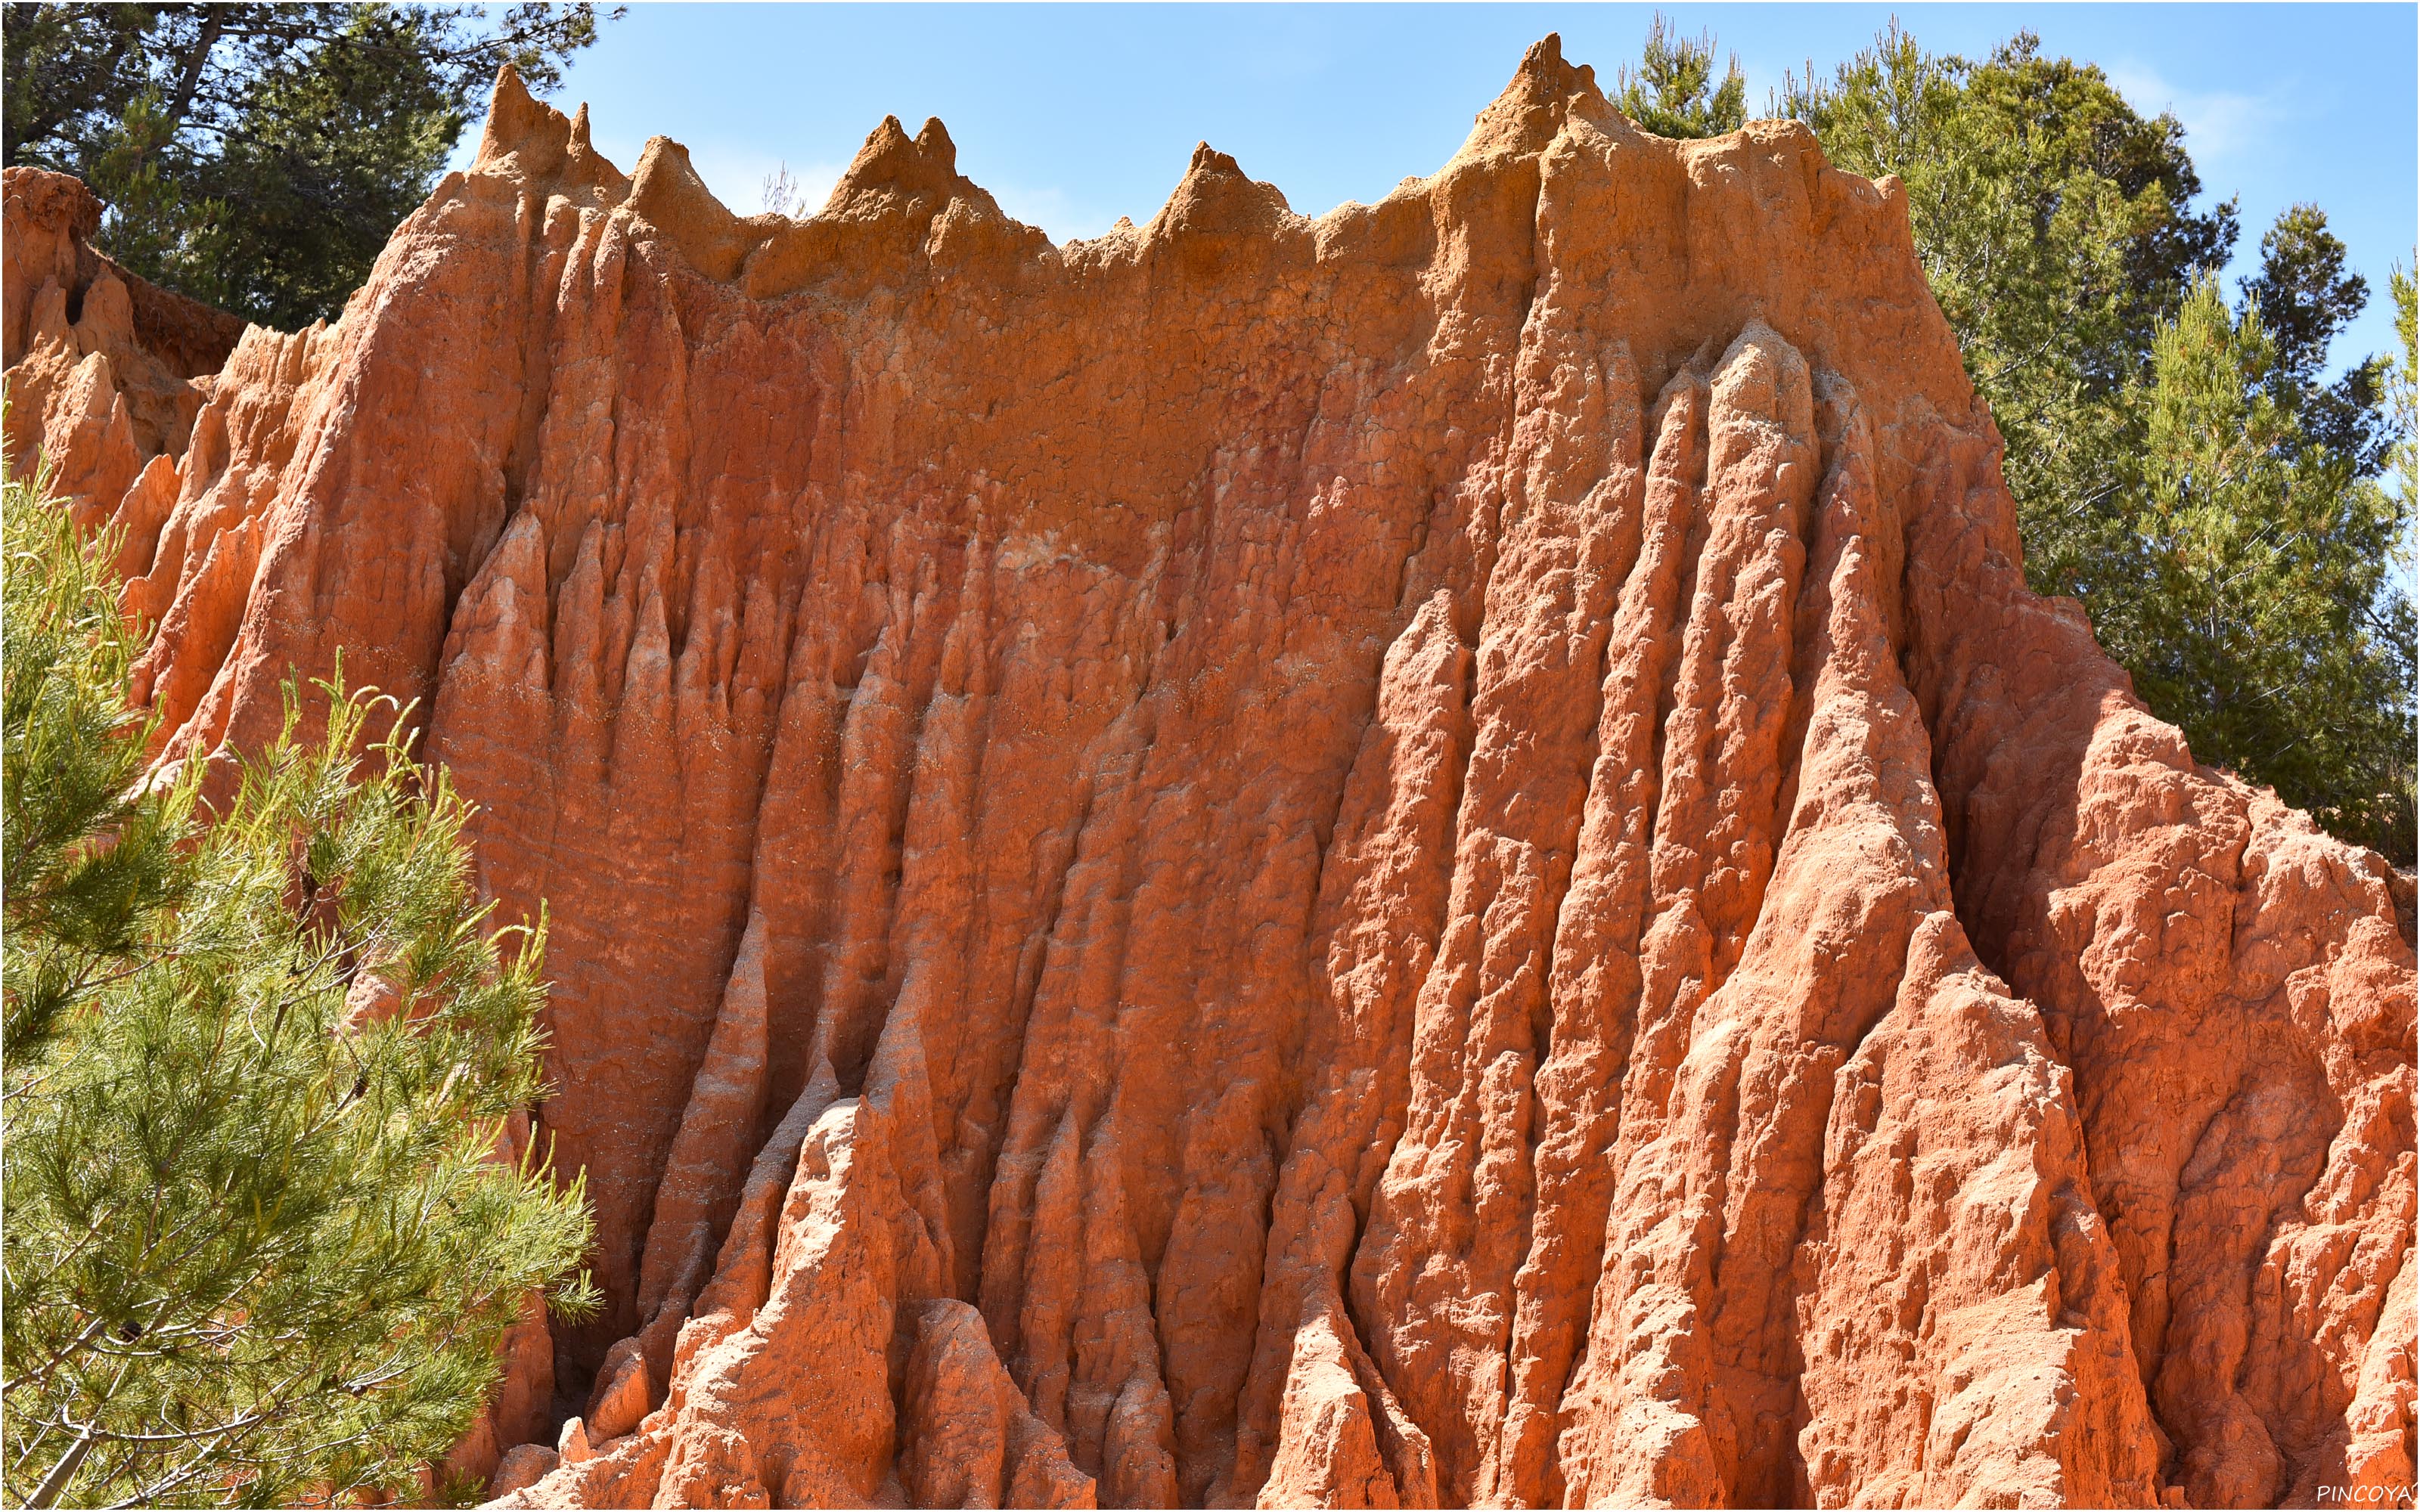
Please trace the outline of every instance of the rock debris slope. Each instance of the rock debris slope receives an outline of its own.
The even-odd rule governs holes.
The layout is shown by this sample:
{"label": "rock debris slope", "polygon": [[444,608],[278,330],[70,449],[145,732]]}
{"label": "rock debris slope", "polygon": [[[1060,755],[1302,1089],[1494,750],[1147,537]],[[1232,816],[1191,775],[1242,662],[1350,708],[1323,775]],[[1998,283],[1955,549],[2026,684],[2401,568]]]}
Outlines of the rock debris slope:
{"label": "rock debris slope", "polygon": [[[2265,1504],[2413,1478],[2414,966],[2387,866],[2193,756],[2135,701],[2075,606],[2027,593],[1995,436],[1921,278],[1898,186],[1836,172],[1795,124],[1678,144],[1639,133],[1548,39],[1438,174],[1311,220],[1206,145],[1152,224],[1055,248],[957,174],[944,130],[882,124],[813,220],[733,216],[662,138],[627,177],[568,120],[501,79],[479,156],[406,223],[336,327],[243,333],[179,448],[86,506],[131,523],[129,603],[163,624],[142,675],[174,762],[271,734],[289,665],[421,699],[427,749],[476,801],[480,875],[508,915],[551,903],[554,1097],[539,1122],[597,1199],[605,1317],[520,1361],[492,1489],[513,1505]],[[8,349],[64,364],[78,335],[42,285],[22,322],[12,276]]]}

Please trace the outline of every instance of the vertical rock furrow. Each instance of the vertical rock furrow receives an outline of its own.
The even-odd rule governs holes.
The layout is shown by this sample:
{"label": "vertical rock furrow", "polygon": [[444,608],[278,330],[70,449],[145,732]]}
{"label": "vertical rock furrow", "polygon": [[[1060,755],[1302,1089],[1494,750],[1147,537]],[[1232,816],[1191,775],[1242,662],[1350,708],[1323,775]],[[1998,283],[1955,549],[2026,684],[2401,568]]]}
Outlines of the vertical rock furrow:
{"label": "vertical rock furrow", "polygon": [[754,1143],[768,1102],[764,916],[754,913],[731,974],[706,1058],[698,1072],[658,1190],[642,1259],[636,1299],[643,1350],[652,1382],[669,1381],[674,1346],[737,1208],[747,1173],[730,1160],[729,1151]]}
{"label": "vertical rock furrow", "polygon": [[890,946],[897,891],[905,880],[900,851],[911,785],[918,710],[914,687],[933,632],[912,613],[915,594],[909,583],[868,584],[886,602],[881,628],[846,701],[838,733],[838,793],[832,819],[833,908],[821,951],[823,973],[809,1055],[830,1059],[846,1088],[861,1076],[892,1002]]}
{"label": "vertical rock furrow", "polygon": [[1302,1056],[1321,1072],[1296,1121],[1271,1210],[1251,1367],[1242,1394],[1231,1488],[1218,1501],[1236,1502],[1261,1487],[1282,1437],[1280,1396],[1291,1378],[1296,1329],[1340,1309],[1344,1273],[1381,1170],[1407,1115],[1409,1057],[1415,998],[1428,968],[1447,902],[1442,872],[1426,864],[1450,837],[1469,743],[1467,704],[1471,655],[1453,632],[1447,594],[1425,600],[1386,654],[1373,715],[1347,781],[1325,863],[1313,938],[1324,942],[1325,1011],[1313,1011]]}
{"label": "vertical rock furrow", "polygon": [[[2086,1201],[2073,1107],[2033,1011],[1973,970],[1954,921],[1928,741],[1899,671],[1886,584],[1899,576],[1900,522],[1874,488],[1871,424],[1837,379],[1825,398],[1842,416],[1801,616],[1801,674],[1810,683],[1789,839],[1736,984],[1765,980],[1775,1007],[1745,1032],[1714,1328],[1721,1381],[1718,1414],[1740,1449],[1730,1495],[1739,1504],[1877,1495],[1890,1463],[1913,1472],[1900,1495],[1921,1504],[1961,1502],[1978,1486],[2027,1487],[2067,1502],[2140,1503],[2157,1492],[2145,1415],[2123,1368],[2121,1303],[2108,1242]],[[1899,1085],[1935,1104],[1878,1126],[1893,1059],[1935,1057]],[[1961,1146],[1953,1090],[1976,1085],[1959,1064],[1992,1067],[1979,1101],[1989,1131]],[[1896,1439],[1875,1452],[1842,1402],[1875,1403]],[[1786,981],[1754,958],[1775,940],[1799,958]],[[1900,1206],[1886,1225],[1860,1211],[1861,1199]],[[1859,918],[1816,894],[1858,897]],[[1843,1465],[1844,1444],[1869,1449],[1866,1465]],[[2054,1367],[2018,1379],[2007,1360]],[[2079,1400],[2101,1415],[2076,1422]]]}
{"label": "vertical rock furrow", "polygon": [[[980,1301],[1011,1371],[1043,1420],[1066,1436],[1078,1467],[1102,1479],[1103,1424],[1079,1432],[1072,1417],[1079,1368],[1096,1372],[1085,1384],[1114,1398],[1127,1374],[1114,1369],[1136,1350],[1132,1326],[1120,1329],[1116,1350],[1079,1349],[1079,1320],[1147,1311],[1117,1163],[1115,1126],[1103,1127],[1114,1089],[1095,1060],[1101,1042],[1115,1034],[1116,995],[1130,908],[1129,863],[1141,813],[1132,777],[1148,744],[1146,706],[1131,702],[1103,742],[1119,752],[1094,768],[1103,774],[1082,825],[1036,990],[1012,1099],[1008,1133],[990,1190]],[[1089,1262],[1097,1254],[1108,1267],[1096,1277]],[[1113,1489],[1105,1485],[1104,1501],[1119,1505]]]}
{"label": "vertical rock furrow", "polygon": [[[1303,934],[1320,862],[1317,835],[1336,771],[1350,760],[1355,691],[1332,671],[1357,645],[1385,574],[1361,570],[1357,555],[1314,559],[1305,551],[1309,522],[1356,503],[1372,509],[1370,551],[1388,549],[1384,501],[1359,496],[1347,478],[1307,479],[1317,424],[1294,396],[1268,454],[1212,458],[1213,494],[1294,500],[1258,521],[1212,508],[1176,615],[1185,631],[1155,657],[1144,706],[1152,715],[1152,742],[1138,769],[1140,790],[1150,794],[1133,858],[1137,884],[1118,989],[1116,1125],[1138,1254],[1153,1284],[1152,1304],[1173,1412],[1180,1495],[1197,1502],[1233,1454],[1235,1397],[1249,1364],[1279,1128],[1287,1111],[1286,1024],[1305,990]],[[1147,1044],[1198,1044],[1216,1077],[1186,1059],[1140,1054]],[[1220,825],[1253,839],[1235,848],[1212,843]]]}
{"label": "vertical rock furrow", "polygon": [[2160,1477],[2195,1505],[2263,1505],[2341,1468],[2368,1336],[2409,1243],[2412,1162],[2399,1151],[2410,1119],[2411,944],[2397,931],[2385,863],[2332,843],[2270,796],[2195,764],[2180,737],[2144,712],[2079,615],[2023,594],[2000,483],[1983,455],[1952,449],[1935,463],[1939,495],[1993,501],[1962,518],[1934,507],[1912,526],[1909,579],[1918,680],[1936,735],[1945,796],[1962,844],[1957,892],[1981,954],[2041,1008],[2055,1045],[2074,1072],[2096,1200],[2118,1255],[2136,1369],[2164,1440]]}
{"label": "vertical rock furrow", "polygon": [[1787,803],[1785,837],[1738,971],[1708,1003],[1683,1080],[1703,1076],[1719,1088],[1708,1100],[1731,1103],[1721,1191],[1721,1239],[1713,1272],[1716,1441],[1737,1456],[1725,1473],[1734,1504],[1766,1504],[1797,1498],[1807,1486],[1794,1440],[1800,1351],[1792,1318],[1792,1251],[1822,1179],[1823,1133],[1836,1071],[1890,1004],[1918,917],[1947,903],[1937,797],[1930,781],[1930,749],[1897,666],[1888,590],[1900,559],[1896,514],[1875,490],[1871,426],[1844,380],[1826,373],[1815,383],[1835,433],[1832,466],[1817,502],[1805,589],[1795,607],[1793,690],[1784,731],[1778,801]]}
{"label": "vertical rock furrow", "polygon": [[1660,694],[1674,650],[1686,545],[1701,480],[1704,379],[1685,368],[1668,382],[1657,405],[1657,433],[1644,486],[1639,545],[1609,630],[1594,758],[1568,887],[1558,914],[1548,990],[1552,1014],[1551,1045],[1536,1083],[1545,1125],[1536,1151],[1535,1219],[1528,1255],[1516,1278],[1512,1365],[1512,1398],[1506,1412],[1498,1495],[1525,1504],[1559,1504],[1563,1485],[1554,1444],[1564,1425],[1560,1404],[1587,1334],[1590,1297],[1601,1270],[1625,1068],[1641,990],[1637,953],[1648,897],[1648,850],[1656,783]]}
{"label": "vertical rock furrow", "polygon": [[[155,626],[154,639],[133,670],[132,697],[157,714],[163,748],[176,758],[209,749],[224,731],[237,659],[231,656],[257,574],[260,546],[318,392],[335,363],[336,333],[320,327],[290,336],[249,327],[231,354],[212,396],[194,419],[192,443],[176,464],[178,487],[147,558],[132,563],[119,602],[130,617]],[[220,563],[248,562],[240,579]],[[148,468],[129,494],[144,488]],[[348,668],[349,681],[358,681],[357,666]]]}
{"label": "vertical rock furrow", "polygon": [[[1654,917],[1644,936],[1639,1025],[1626,1074],[1604,1272],[1597,1288],[1588,1359],[1560,1457],[1570,1497],[1710,1503],[1727,1501],[1741,1446],[1716,1382],[1730,1353],[1714,1342],[1715,1271],[1724,1247],[1727,1168],[1741,1109],[1740,1064],[1757,1024],[1786,1010],[1801,937],[1758,921],[1775,849],[1780,737],[1790,711],[1791,645],[1815,462],[1811,378],[1805,359],[1761,323],[1751,323],[1722,357],[1709,389],[1703,546],[1657,767],[1662,783],[1649,863]],[[1754,926],[1761,952],[1744,981],[1731,978]],[[1838,893],[1838,906],[1860,908],[1863,893]]]}
{"label": "vertical rock furrow", "polygon": [[1516,378],[1519,390],[1499,526],[1503,538],[1486,585],[1471,695],[1472,743],[1460,802],[1453,877],[1443,933],[1419,998],[1408,1122],[1376,1194],[1355,1276],[1365,1315],[1388,1319],[1373,1348],[1381,1368],[1437,1445],[1441,1491],[1456,1497],[1498,1496],[1513,1277],[1528,1241],[1534,1072],[1542,1055],[1555,915],[1568,877],[1592,751],[1606,625],[1638,540],[1640,417],[1637,377],[1623,349],[1592,350],[1575,313],[1552,289],[1531,310]]}
{"label": "vertical rock furrow", "polygon": [[893,1014],[910,1018],[917,1027],[932,1100],[923,1137],[932,1142],[934,1195],[952,1267],[939,1290],[954,1297],[970,1292],[981,1253],[979,1191],[962,1176],[968,1159],[988,1159],[990,1149],[965,1150],[956,1137],[973,1089],[969,1079],[991,1026],[968,1023],[961,1010],[982,999],[970,973],[979,910],[982,733],[986,693],[982,656],[989,624],[983,594],[990,556],[980,539],[970,539],[961,552],[955,600],[920,724],[909,796],[899,839],[901,897],[891,941]]}
{"label": "vertical rock furrow", "polygon": [[1952,915],[1934,910],[1917,924],[1895,1003],[1838,1072],[1823,1152],[1823,1190],[1797,1255],[1804,1425],[1796,1435],[1810,1504],[1962,1505],[1996,1494],[2055,1505],[2144,1505],[2158,1501],[2156,1441],[2126,1345],[2125,1297],[2106,1229],[2090,1202],[2071,1077],[2051,1056],[2039,1015],[1976,963]]}
{"label": "vertical rock furrow", "polygon": [[979,1314],[965,1303],[944,1300],[926,1303],[918,1311],[916,1340],[906,1378],[900,1460],[903,1486],[914,1505],[924,1507],[1092,1507],[1097,1505],[1097,1488],[1069,1461],[1063,1439],[1034,1415],[999,1361]]}

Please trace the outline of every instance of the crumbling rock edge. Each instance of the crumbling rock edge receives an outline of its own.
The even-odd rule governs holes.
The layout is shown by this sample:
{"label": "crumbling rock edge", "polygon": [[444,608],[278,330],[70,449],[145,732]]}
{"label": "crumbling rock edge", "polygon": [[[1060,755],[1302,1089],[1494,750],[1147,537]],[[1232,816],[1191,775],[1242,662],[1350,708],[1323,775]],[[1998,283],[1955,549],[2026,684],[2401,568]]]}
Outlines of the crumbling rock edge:
{"label": "crumbling rock edge", "polygon": [[957,174],[946,132],[884,122],[814,218],[734,217],[660,138],[628,177],[506,74],[476,159],[410,218],[335,327],[244,333],[179,433],[103,299],[16,274],[28,225],[74,250],[59,181],[9,170],[9,351],[14,458],[40,440],[85,517],[126,525],[127,607],[161,625],[138,676],[174,763],[272,732],[287,669],[346,669],[427,709],[427,749],[476,802],[479,874],[508,915],[551,902],[554,1097],[538,1121],[597,1199],[602,1322],[517,1332],[505,1392],[456,1458],[508,1505],[2301,1504],[2412,1481],[2413,959],[2384,864],[2192,756],[2094,644],[2080,609],[2027,593],[1996,440],[1916,266],[1896,187],[1837,172],[1792,124],[1682,145],[1638,133],[1548,39],[1438,174],[1312,221],[1205,146],[1151,224],[1055,248]]}

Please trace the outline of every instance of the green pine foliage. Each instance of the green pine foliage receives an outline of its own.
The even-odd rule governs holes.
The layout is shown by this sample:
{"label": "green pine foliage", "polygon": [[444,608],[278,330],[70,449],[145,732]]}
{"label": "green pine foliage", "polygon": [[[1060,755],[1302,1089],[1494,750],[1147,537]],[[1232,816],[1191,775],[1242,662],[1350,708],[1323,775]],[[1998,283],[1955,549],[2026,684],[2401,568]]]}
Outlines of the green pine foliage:
{"label": "green pine foliage", "polygon": [[442,774],[414,765],[392,702],[332,687],[325,728],[300,731],[291,690],[284,736],[250,761],[205,824],[198,770],[146,778],[147,722],[126,705],[127,670],[138,647],[116,610],[114,588],[60,511],[20,479],[5,486],[5,910],[7,1044],[0,1083],[6,1167],[0,1471],[11,1504],[278,1505],[301,1499],[427,1495],[421,1479],[465,1430],[498,1377],[497,1343],[535,1290],[573,1317],[595,1305],[582,1272],[591,1226],[580,1183],[558,1187],[541,1162],[495,1159],[505,1120],[539,1099],[542,931],[511,940],[474,899],[461,831],[466,809]]}
{"label": "green pine foliage", "polygon": [[2367,280],[2346,270],[2347,249],[2328,228],[2325,214],[2315,205],[2300,204],[2284,211],[2261,241],[2262,267],[2243,286],[2245,301],[2260,312],[2273,348],[2261,380],[2273,401],[2296,413],[2296,447],[2319,447],[2349,459],[2361,476],[2380,471],[2389,445],[2381,386],[2389,359],[2378,355],[2350,367],[2332,384],[2321,379],[2332,339],[2357,317],[2368,301]]}
{"label": "green pine foliage", "polygon": [[1997,421],[2033,587],[2078,598],[2151,709],[2184,731],[2197,758],[2270,785],[2338,834],[2408,865],[2414,856],[2413,613],[2406,586],[2413,486],[2381,487],[2390,457],[2410,458],[2412,411],[2385,358],[2323,379],[2329,344],[2360,314],[2368,291],[2316,206],[2294,206],[2263,236],[2261,267],[2232,309],[2213,280],[2238,236],[2233,202],[2195,211],[2200,186],[2175,119],[2139,116],[2095,67],[2041,56],[2036,38],[2021,34],[1979,62],[1928,54],[1895,23],[1827,79],[1792,78],[1772,109],[1812,127],[1835,165],[1903,181],[1916,247],[1975,383]]}
{"label": "green pine foliage", "polygon": [[1896,173],[1905,187],[1915,242],[1934,293],[2007,443],[2003,468],[2018,505],[2031,579],[2038,590],[2084,597],[2077,579],[2104,554],[2113,504],[2136,485],[2128,470],[2140,443],[2141,417],[2129,393],[2146,377],[2156,325],[2173,315],[2193,277],[2224,262],[2236,236],[2232,203],[2198,216],[2188,206],[2200,188],[2174,118],[2141,119],[2095,68],[2040,56],[2034,37],[2022,33],[1980,63],[1928,54],[1896,23],[1823,82],[1792,80],[1778,108],[1812,126],[1834,164],[1874,177]]}
{"label": "green pine foliage", "polygon": [[540,93],[558,81],[563,61],[594,40],[598,19],[594,5],[53,4],[6,5],[4,161],[75,173],[109,208],[98,239],[102,249],[144,276],[259,322],[287,330],[338,315],[399,222],[427,195],[500,64],[510,60]]}
{"label": "green pine foliage", "polygon": [[[15,1068],[48,1046],[68,1009],[144,954],[147,922],[177,907],[189,877],[176,848],[192,827],[193,785],[186,781],[142,793],[143,745],[123,696],[139,646],[119,615],[94,558],[73,548],[64,512],[46,511],[14,479],[5,484],[5,614],[0,616],[0,714],[5,716],[5,786],[0,792],[0,863],[6,866],[5,1029],[0,1029],[0,1065]],[[5,1084],[13,1108],[16,1082]]]}
{"label": "green pine foliage", "polygon": [[2236,315],[2212,279],[2203,278],[2157,335],[2148,395],[2143,482],[2113,543],[2120,553],[2098,565],[2084,582],[2103,645],[2133,671],[2141,697],[2182,730],[2199,759],[2255,774],[2338,835],[2408,859],[2412,846],[2412,609],[2394,567],[2410,516],[2404,502],[2356,471],[2356,458],[2311,440],[2297,407],[2271,392],[2280,348],[2257,306]]}
{"label": "green pine foliage", "polygon": [[1706,138],[1738,130],[1746,121],[1745,79],[1735,55],[1729,58],[1722,82],[1714,82],[1715,48],[1710,33],[1692,39],[1679,33],[1660,10],[1652,17],[1638,69],[1623,68],[1618,75],[1612,102],[1642,130],[1672,139]]}
{"label": "green pine foliage", "polygon": [[2390,274],[2391,293],[2395,304],[2398,345],[2397,355],[2381,369],[2391,441],[2390,461],[2399,494],[2409,504],[2420,499],[2420,299],[2415,298],[2414,271],[2397,266]]}

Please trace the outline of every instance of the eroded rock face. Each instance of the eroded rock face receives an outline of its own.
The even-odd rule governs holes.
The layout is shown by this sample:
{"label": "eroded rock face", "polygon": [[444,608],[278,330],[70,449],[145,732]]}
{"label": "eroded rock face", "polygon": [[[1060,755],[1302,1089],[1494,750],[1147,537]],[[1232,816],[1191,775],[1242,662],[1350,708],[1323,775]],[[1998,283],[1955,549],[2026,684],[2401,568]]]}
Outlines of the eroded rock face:
{"label": "eroded rock face", "polygon": [[335,328],[246,334],[143,510],[163,520],[128,592],[165,625],[144,672],[176,761],[272,734],[289,666],[421,699],[428,751],[478,804],[477,863],[507,917],[550,903],[554,1156],[597,1199],[604,1319],[554,1335],[554,1409],[493,1482],[509,1505],[2259,1504],[2412,1480],[2413,964],[2383,863],[2193,757],[2135,699],[2075,608],[2027,593],[1994,433],[1921,278],[1897,187],[1836,172],[1796,125],[1677,144],[1638,133],[1548,41],[1437,175],[1310,221],[1206,146],[1152,224],[1055,248],[956,174],[947,134],[884,122],[814,220],[733,217],[659,138],[628,178],[569,121],[501,81],[479,157],[406,223]]}
{"label": "eroded rock face", "polygon": [[[30,471],[38,452],[48,454],[59,496],[88,509],[96,519],[116,505],[149,463],[185,452],[195,418],[244,326],[240,319],[152,285],[90,248],[87,239],[99,227],[103,207],[77,178],[42,170],[11,166],[5,172],[5,236],[0,236],[0,300],[5,300],[5,321],[0,321],[10,403],[4,441],[11,472]],[[145,495],[137,517],[157,532],[155,491]]]}

